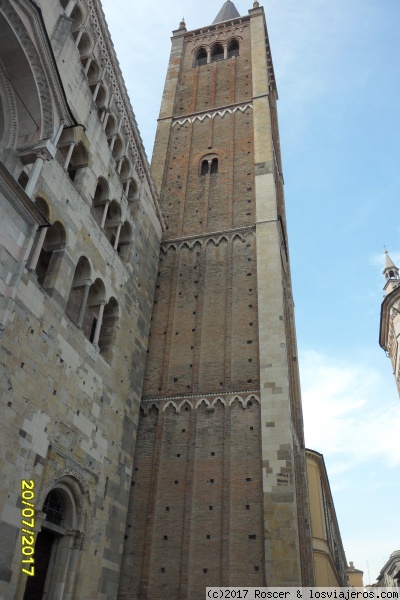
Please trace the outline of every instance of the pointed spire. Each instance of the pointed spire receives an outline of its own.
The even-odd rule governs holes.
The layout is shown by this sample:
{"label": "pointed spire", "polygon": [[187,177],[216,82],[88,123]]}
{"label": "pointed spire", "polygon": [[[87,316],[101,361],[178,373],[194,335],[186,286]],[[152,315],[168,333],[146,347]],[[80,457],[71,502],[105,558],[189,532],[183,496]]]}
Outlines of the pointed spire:
{"label": "pointed spire", "polygon": [[216,18],[214,19],[213,24],[219,23],[228,20],[234,19],[241,16],[240,15],[235,6],[231,0],[226,0],[218,14]]}
{"label": "pointed spire", "polygon": [[394,267],[394,268],[398,270],[388,254],[388,252],[389,251],[385,250],[385,261],[384,270],[389,269]]}
{"label": "pointed spire", "polygon": [[393,262],[388,254],[387,250],[385,248],[385,263],[384,267],[383,274],[386,280],[384,288],[385,293],[388,294],[390,293],[399,286],[400,282],[399,270]]}

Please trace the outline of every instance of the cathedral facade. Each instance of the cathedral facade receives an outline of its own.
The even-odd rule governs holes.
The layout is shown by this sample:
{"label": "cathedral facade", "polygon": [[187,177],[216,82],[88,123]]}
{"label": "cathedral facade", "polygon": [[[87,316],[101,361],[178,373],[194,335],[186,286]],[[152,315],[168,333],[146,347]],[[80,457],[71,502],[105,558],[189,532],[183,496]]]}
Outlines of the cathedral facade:
{"label": "cathedral facade", "polygon": [[257,1],[245,17],[227,0],[211,25],[188,32],[183,21],[173,34],[172,48],[150,169],[99,0],[21,0],[0,0],[0,198],[1,222],[0,323],[1,458],[0,509],[0,598],[93,600],[203,598],[207,585],[312,585],[314,578],[303,428],[276,103],[277,92],[264,13]]}

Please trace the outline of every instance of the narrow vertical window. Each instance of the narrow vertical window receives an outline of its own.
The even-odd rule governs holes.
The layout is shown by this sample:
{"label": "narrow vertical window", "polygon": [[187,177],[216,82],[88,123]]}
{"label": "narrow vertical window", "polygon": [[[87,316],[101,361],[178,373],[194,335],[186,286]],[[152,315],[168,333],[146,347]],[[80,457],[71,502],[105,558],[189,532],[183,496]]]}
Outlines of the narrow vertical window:
{"label": "narrow vertical window", "polygon": [[209,171],[209,165],[208,160],[203,160],[201,166],[201,175],[207,175]]}

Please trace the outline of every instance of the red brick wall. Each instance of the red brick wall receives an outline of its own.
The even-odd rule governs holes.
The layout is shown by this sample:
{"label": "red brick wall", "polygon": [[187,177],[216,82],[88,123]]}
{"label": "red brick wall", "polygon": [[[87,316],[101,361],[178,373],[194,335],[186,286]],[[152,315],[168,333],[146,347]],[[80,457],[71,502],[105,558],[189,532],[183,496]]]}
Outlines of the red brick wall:
{"label": "red brick wall", "polygon": [[123,563],[124,578],[122,587],[126,598],[149,598],[163,600],[168,597],[203,599],[206,585],[264,585],[263,553],[262,489],[260,451],[260,409],[258,401],[250,397],[244,407],[238,398],[229,405],[229,397],[224,396],[211,407],[204,401],[196,408],[192,408],[193,403],[182,401],[166,407],[167,401],[160,402],[160,415],[153,406],[147,416],[141,412],[137,441],[137,447],[131,493]]}

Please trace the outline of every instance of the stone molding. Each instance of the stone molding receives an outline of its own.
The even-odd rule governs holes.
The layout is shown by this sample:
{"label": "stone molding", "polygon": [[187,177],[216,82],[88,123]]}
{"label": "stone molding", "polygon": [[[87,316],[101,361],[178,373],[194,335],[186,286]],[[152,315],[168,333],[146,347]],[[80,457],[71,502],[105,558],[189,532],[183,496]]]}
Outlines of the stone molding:
{"label": "stone molding", "polygon": [[96,35],[97,42],[97,47],[100,53],[103,66],[105,67],[110,81],[111,93],[114,94],[115,100],[119,108],[122,125],[121,127],[127,140],[127,148],[130,148],[141,182],[146,176],[151,192],[151,200],[156,213],[161,223],[163,223],[163,218],[158,199],[158,194],[152,176],[134,114],[111,39],[111,38],[101,5],[97,0],[88,0],[89,16],[91,25]]}
{"label": "stone molding", "polygon": [[235,35],[236,31],[242,32],[244,28],[250,26],[250,17],[239,17],[237,24],[234,19],[233,21],[222,23],[218,23],[212,26],[198,30],[188,32],[185,36],[185,42],[194,44],[197,42],[207,40],[210,42],[213,37],[218,37],[222,34],[226,36],[231,35]]}
{"label": "stone molding", "polygon": [[201,122],[207,118],[213,119],[219,116],[222,118],[228,113],[233,114],[240,110],[243,114],[247,109],[253,109],[252,103],[245,103],[247,104],[238,105],[234,107],[230,108],[219,109],[199,115],[190,116],[182,119],[176,119],[172,125],[174,128],[177,124],[182,125],[188,122],[192,123],[198,120]]}
{"label": "stone molding", "polygon": [[5,129],[4,133],[7,138],[2,140],[2,145],[4,148],[9,147],[14,148],[16,143],[17,135],[17,112],[15,98],[12,88],[5,73],[7,73],[1,61],[0,62],[0,83],[3,87],[5,97],[2,99],[7,101],[7,108],[9,117],[6,123],[4,123]]}
{"label": "stone molding", "polygon": [[174,238],[163,240],[161,244],[161,250],[166,251],[169,247],[173,246],[176,248],[191,244],[191,248],[197,243],[202,244],[202,240],[206,239],[215,243],[219,243],[222,237],[226,239],[237,236],[241,237],[249,232],[254,234],[256,231],[256,225],[246,227],[205,233],[200,235]]}
{"label": "stone molding", "polygon": [[201,399],[196,404],[196,408],[203,399],[206,403],[210,403],[210,398],[213,398],[212,403],[214,403],[218,400],[221,400],[225,405],[228,396],[229,398],[229,406],[237,397],[242,403],[247,402],[252,398],[259,402],[260,402],[259,394],[261,390],[256,389],[248,390],[234,391],[216,394],[215,392],[209,392],[211,393],[204,392],[200,394],[190,394],[172,395],[157,397],[143,397],[141,402],[150,403],[154,403],[166,401],[181,400],[182,403],[187,402],[192,406],[191,399]]}

